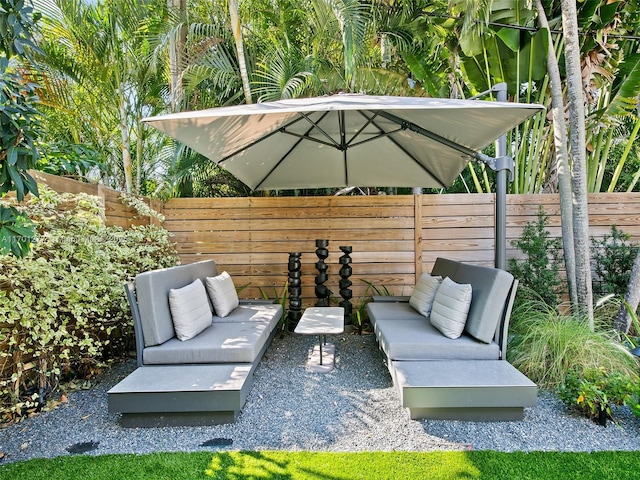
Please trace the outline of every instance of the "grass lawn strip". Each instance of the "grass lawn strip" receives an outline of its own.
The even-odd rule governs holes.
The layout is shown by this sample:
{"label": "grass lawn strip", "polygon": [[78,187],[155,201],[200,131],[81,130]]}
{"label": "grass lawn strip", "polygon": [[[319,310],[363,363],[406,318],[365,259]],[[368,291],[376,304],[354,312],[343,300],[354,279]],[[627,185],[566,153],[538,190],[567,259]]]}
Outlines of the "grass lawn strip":
{"label": "grass lawn strip", "polygon": [[233,452],[159,453],[143,455],[74,456],[51,459],[36,459],[0,467],[0,479],[22,480],[59,479],[71,480],[76,479],[108,480],[125,479],[165,479],[170,480],[187,479],[332,479],[336,480],[371,479],[383,480],[446,479],[561,479],[565,478],[596,479],[637,479],[640,468],[640,452],[614,451],[588,453],[546,452],[523,452],[507,453],[488,451],[450,452],[372,452],[350,453],[267,451],[238,451]]}

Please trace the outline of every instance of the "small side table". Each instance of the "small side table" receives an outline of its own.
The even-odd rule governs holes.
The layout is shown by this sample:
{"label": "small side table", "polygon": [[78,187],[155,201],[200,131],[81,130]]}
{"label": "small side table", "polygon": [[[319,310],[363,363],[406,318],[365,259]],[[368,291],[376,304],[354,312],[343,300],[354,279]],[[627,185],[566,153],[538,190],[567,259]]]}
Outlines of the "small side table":
{"label": "small side table", "polygon": [[[312,307],[306,309],[293,332],[304,335],[319,335],[319,343],[317,353],[315,349],[308,363],[310,370],[318,372],[327,372],[333,370],[335,358],[335,346],[326,342],[326,335],[331,334],[339,334],[344,332],[344,307]],[[323,357],[323,349],[326,360]]]}

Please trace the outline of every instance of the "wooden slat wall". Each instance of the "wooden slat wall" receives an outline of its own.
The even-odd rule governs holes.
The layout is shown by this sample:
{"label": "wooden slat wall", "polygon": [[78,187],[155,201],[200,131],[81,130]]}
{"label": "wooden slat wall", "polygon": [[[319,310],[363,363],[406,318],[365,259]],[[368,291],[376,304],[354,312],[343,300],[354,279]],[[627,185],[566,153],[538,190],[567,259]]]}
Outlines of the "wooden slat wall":
{"label": "wooden slat wall", "polygon": [[366,287],[363,278],[375,284],[401,288],[414,282],[414,196],[375,196],[371,197],[308,197],[197,199],[173,199],[164,204],[163,214],[167,217],[163,226],[173,233],[183,264],[213,257],[221,270],[227,270],[234,278],[237,285],[249,284],[241,296],[260,297],[260,286],[270,294],[275,286],[280,293],[287,279],[288,252],[302,252],[303,298],[314,299],[315,261],[315,239],[328,239],[330,254],[326,261],[330,278],[327,284],[337,297],[338,293],[340,245],[353,246],[353,274],[352,278],[354,295],[362,295]]}
{"label": "wooden slat wall", "polygon": [[[492,266],[494,261],[494,212],[495,196],[491,194],[452,194],[446,195],[336,197],[268,197],[171,199],[163,205],[157,201],[151,201],[153,207],[166,216],[164,227],[172,232],[183,264],[210,258],[215,259],[220,269],[231,273],[238,286],[247,285],[240,296],[259,297],[262,290],[273,296],[274,288],[280,293],[286,282],[288,253],[301,251],[303,268],[303,298],[306,306],[314,302],[315,239],[329,239],[329,287],[338,298],[339,245],[353,246],[353,297],[362,296],[367,288],[365,280],[399,295],[408,295],[421,271],[430,271],[436,258],[441,256],[476,264]],[[610,233],[613,223],[630,236],[633,242],[640,242],[640,193],[606,194],[589,194],[590,233],[597,238]],[[507,258],[521,255],[510,243],[519,238],[526,223],[536,220],[539,204],[550,217],[548,229],[553,236],[561,236],[558,195],[508,195],[507,200]],[[37,179],[57,191],[82,192],[100,196],[104,202],[108,224],[126,227],[135,224],[148,224],[149,218],[136,218],[134,210],[121,204],[116,190],[31,171]]]}
{"label": "wooden slat wall", "polygon": [[[121,192],[115,190],[101,185],[90,184],[37,171],[30,171],[30,174],[35,178],[38,183],[43,183],[56,192],[81,193],[100,197],[105,209],[106,224],[110,226],[114,225],[126,228],[135,225],[148,225],[150,221],[149,217],[142,217],[132,208],[123,204],[120,199]],[[151,201],[146,200],[148,204]]]}
{"label": "wooden slat wall", "polygon": [[[239,285],[248,285],[241,296],[260,297],[260,286],[270,294],[275,286],[280,292],[286,281],[288,252],[302,251],[303,275],[303,298],[306,306],[314,302],[315,252],[315,238],[329,239],[329,287],[338,298],[339,245],[352,245],[354,297],[361,296],[367,287],[363,279],[379,286],[386,286],[393,294],[408,295],[421,271],[430,271],[436,258],[442,256],[475,264],[492,266],[494,261],[494,212],[495,196],[491,194],[345,197],[301,197],[210,199],[173,199],[164,204],[165,228],[173,232],[183,264],[209,258],[216,260],[221,270],[227,270]],[[591,234],[598,237],[609,233],[613,223],[632,236],[633,241],[640,242],[640,193],[626,194],[592,194],[589,198]],[[557,195],[509,195],[507,209],[507,258],[519,255],[510,242],[520,237],[525,223],[536,220],[539,205],[543,206],[550,219],[548,229],[553,236],[560,236],[559,200]]]}

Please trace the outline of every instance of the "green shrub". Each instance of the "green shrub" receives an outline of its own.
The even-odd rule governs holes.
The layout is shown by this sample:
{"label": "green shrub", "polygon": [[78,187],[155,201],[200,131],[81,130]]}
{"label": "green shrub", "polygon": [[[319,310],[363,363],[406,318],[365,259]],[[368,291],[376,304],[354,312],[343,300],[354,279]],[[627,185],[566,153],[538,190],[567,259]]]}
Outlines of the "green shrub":
{"label": "green shrub", "polygon": [[543,207],[539,206],[537,220],[533,222],[528,222],[524,228],[522,234],[518,240],[512,241],[512,245],[520,250],[525,256],[525,260],[518,260],[514,258],[509,259],[509,271],[520,281],[520,285],[527,288],[529,292],[535,292],[534,298],[539,297],[548,305],[553,306],[557,305],[562,283],[559,275],[561,251],[561,240],[557,238],[551,238],[546,228],[549,219]]}
{"label": "green shrub", "polygon": [[140,226],[125,230],[119,227],[107,227],[104,223],[104,212],[98,198],[82,194],[58,194],[42,186],[39,198],[30,200],[23,210],[32,218],[37,231],[31,252],[22,259],[11,256],[0,256],[0,342],[0,416],[19,414],[42,400],[42,396],[56,387],[60,380],[71,375],[85,377],[100,363],[129,351],[133,345],[132,321],[122,285],[142,271],[176,264],[178,259],[174,245],[169,241],[168,232],[157,226]]}
{"label": "green shrub", "polygon": [[640,383],[626,375],[616,372],[610,372],[603,368],[591,368],[583,371],[572,370],[568,373],[564,383],[558,393],[559,398],[570,408],[575,409],[605,426],[607,419],[613,419],[611,405],[629,405],[634,413],[638,415],[638,407],[640,395]]}
{"label": "green shrub", "polygon": [[508,360],[517,368],[543,388],[557,389],[564,383],[570,371],[582,372],[602,368],[609,372],[616,372],[628,376],[635,381],[638,377],[638,363],[631,353],[617,341],[614,332],[603,327],[599,318],[596,319],[597,328],[593,332],[589,327],[588,322],[577,316],[563,314],[539,300],[525,300],[517,303],[512,314],[512,323],[507,355]]}
{"label": "green shrub", "polygon": [[628,287],[632,267],[638,252],[638,246],[633,245],[630,241],[630,236],[612,224],[611,229],[611,235],[606,235],[600,240],[592,238],[592,249],[595,266],[594,293],[600,296],[611,294],[624,296]]}

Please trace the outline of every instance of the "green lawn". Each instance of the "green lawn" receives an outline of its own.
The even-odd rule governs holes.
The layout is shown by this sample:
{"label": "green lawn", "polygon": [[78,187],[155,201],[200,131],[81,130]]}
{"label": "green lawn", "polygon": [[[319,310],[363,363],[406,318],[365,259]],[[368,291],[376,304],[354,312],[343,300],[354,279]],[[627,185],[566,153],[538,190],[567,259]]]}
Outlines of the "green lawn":
{"label": "green lawn", "polygon": [[62,457],[50,460],[38,459],[0,467],[0,479],[14,480],[65,479],[100,480],[133,479],[137,480],[154,479],[180,480],[187,479],[315,479],[334,480],[373,479],[377,480],[426,479],[565,479],[640,479],[640,452],[562,453],[558,452],[502,453],[486,451],[452,452],[378,452],[344,453],[265,451],[261,452],[237,452],[157,453],[146,455],[119,455]]}

